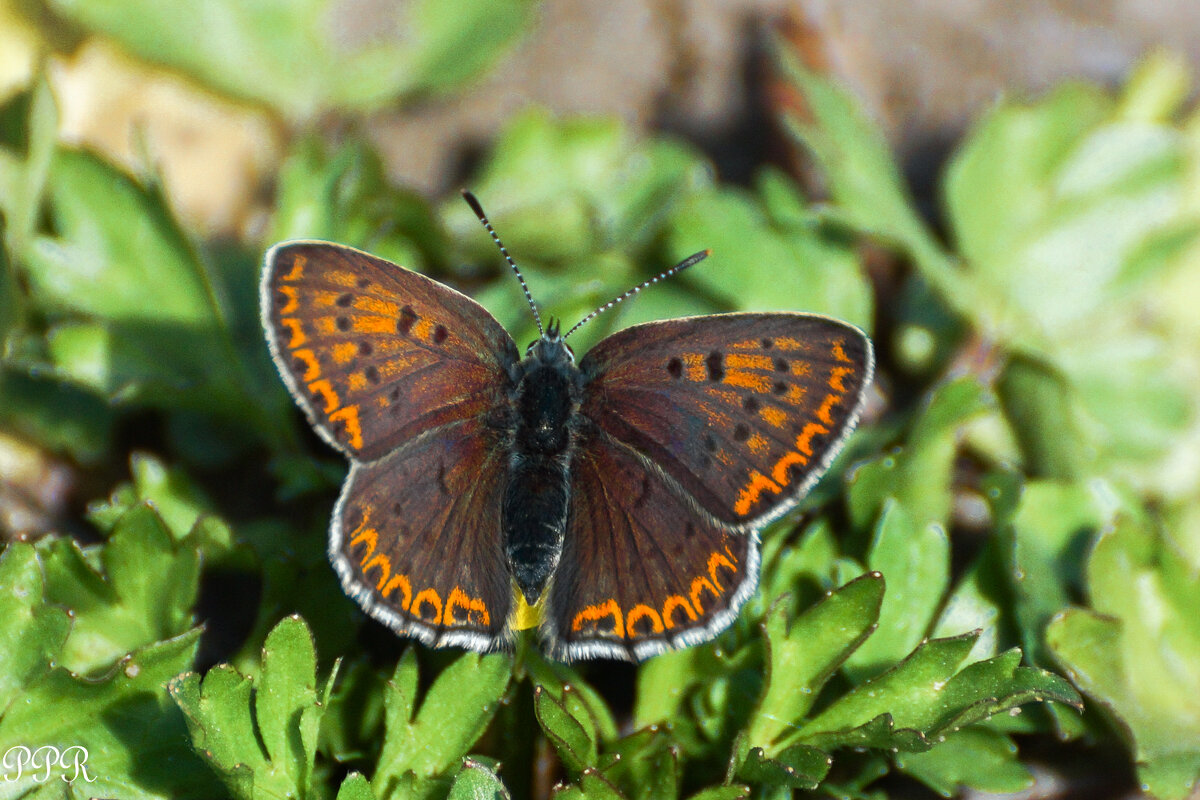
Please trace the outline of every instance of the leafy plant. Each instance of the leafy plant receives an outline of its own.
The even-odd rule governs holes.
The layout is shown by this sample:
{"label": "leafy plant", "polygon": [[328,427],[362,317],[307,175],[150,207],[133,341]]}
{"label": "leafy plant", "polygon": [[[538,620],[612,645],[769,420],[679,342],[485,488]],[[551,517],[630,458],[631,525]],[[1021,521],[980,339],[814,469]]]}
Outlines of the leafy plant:
{"label": "leafy plant", "polygon": [[[380,157],[366,141],[298,123],[319,112],[350,116],[397,99],[453,90],[497,58],[529,22],[533,3],[468,4],[454,17],[423,1],[398,5],[409,34],[342,51],[322,23],[325,3],[209,7],[226,25],[177,26],[159,3],[49,2],[76,38],[102,34],[214,91],[261,105],[297,131],[278,170],[270,224],[261,239],[217,246],[183,228],[157,181],[58,142],[55,94],[40,77],[0,108],[0,457],[15,439],[72,464],[94,502],[36,543],[11,541],[0,554],[0,747],[83,746],[94,782],[65,792],[118,797],[510,798],[786,798],[795,789],[833,797],[884,797],[888,774],[902,774],[937,793],[1018,791],[1033,782],[1020,748],[1035,737],[1124,746],[1148,790],[1163,798],[1187,797],[1200,770],[1197,724],[1200,483],[1188,455],[1200,429],[1196,253],[1200,224],[1198,126],[1179,119],[1188,75],[1167,55],[1148,58],[1120,94],[1073,83],[1034,101],[1003,100],[979,122],[951,159],[942,188],[946,241],[916,212],[883,138],[845,91],[776,48],[781,70],[803,98],[806,112],[783,121],[823,174],[830,202],[813,205],[790,176],[765,168],[750,188],[725,186],[696,149],[668,137],[638,137],[612,119],[557,119],[536,108],[517,114],[498,134],[470,179],[541,301],[569,321],[693,251],[712,246],[712,260],[584,327],[579,350],[622,325],[673,315],[774,307],[832,314],[873,330],[883,365],[874,408],[834,469],[794,516],[765,530],[760,591],[718,640],[631,666],[550,663],[523,638],[512,655],[427,651],[365,622],[326,564],[324,534],[343,463],[306,432],[271,367],[260,333],[256,292],[261,252],[275,239],[318,236],[365,248],[472,292],[522,341],[533,335],[525,302],[468,208],[389,185]],[[864,240],[895,255],[899,288],[882,290],[869,280],[860,253]],[[3,790],[12,797],[50,794],[28,770]],[[258,71],[238,67],[229,54],[255,54]]]}

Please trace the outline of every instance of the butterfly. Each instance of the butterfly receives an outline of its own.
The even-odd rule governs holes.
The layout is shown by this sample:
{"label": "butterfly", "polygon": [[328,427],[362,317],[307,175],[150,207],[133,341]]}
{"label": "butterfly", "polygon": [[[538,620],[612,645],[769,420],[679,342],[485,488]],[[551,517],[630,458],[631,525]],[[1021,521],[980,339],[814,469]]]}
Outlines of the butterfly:
{"label": "butterfly", "polygon": [[[262,316],[272,356],[286,385],[321,437],[348,457],[351,467],[330,521],[329,556],[345,590],[373,618],[430,646],[457,646],[482,652],[508,647],[519,629],[536,627],[547,655],[564,661],[604,657],[635,660],[709,640],[730,625],[757,585],[760,562],[758,530],[793,507],[821,476],[858,420],[873,371],[872,343],[859,329],[838,320],[801,313],[733,313],[658,321],[629,327],[601,340],[577,363],[560,325],[552,319],[545,329],[523,278],[472,194],[463,194],[519,278],[541,335],[521,354],[511,336],[483,306],[444,284],[353,248],[317,240],[278,243],[266,256],[261,292]],[[661,278],[690,267],[709,254],[705,250],[596,310],[579,325]]]}

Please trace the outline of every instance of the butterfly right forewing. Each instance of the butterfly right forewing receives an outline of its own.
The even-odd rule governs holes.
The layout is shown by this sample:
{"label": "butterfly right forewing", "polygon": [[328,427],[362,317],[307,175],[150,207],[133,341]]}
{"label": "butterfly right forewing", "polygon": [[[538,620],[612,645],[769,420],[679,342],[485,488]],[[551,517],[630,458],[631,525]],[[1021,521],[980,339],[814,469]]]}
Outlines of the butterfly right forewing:
{"label": "butterfly right forewing", "polygon": [[704,511],[723,523],[741,530],[757,527],[792,507],[821,475],[857,420],[874,369],[871,343],[859,329],[834,319],[802,313],[718,314],[648,323],[622,330],[597,344],[579,364],[587,382],[581,413],[613,437],[637,450],[672,478]]}

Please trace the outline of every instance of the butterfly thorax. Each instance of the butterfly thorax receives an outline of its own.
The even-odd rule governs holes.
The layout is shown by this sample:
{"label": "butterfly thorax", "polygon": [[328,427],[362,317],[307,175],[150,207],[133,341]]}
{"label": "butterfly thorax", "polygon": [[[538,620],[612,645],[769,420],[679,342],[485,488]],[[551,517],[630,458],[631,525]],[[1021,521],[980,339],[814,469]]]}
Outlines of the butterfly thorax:
{"label": "butterfly thorax", "polygon": [[527,602],[533,605],[541,594],[561,555],[568,510],[570,465],[581,393],[581,376],[569,349],[557,335],[556,326],[548,334],[533,344],[517,368],[515,384],[510,396],[514,426],[502,515],[502,524],[509,567]]}

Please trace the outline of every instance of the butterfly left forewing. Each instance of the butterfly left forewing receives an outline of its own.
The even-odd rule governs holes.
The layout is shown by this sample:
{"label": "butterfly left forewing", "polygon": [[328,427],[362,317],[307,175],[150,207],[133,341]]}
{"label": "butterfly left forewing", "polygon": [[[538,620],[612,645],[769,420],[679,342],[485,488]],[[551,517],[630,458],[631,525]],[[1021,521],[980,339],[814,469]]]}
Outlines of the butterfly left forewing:
{"label": "butterfly left forewing", "polygon": [[565,660],[603,657],[641,660],[662,651],[706,641],[727,627],[757,584],[759,555],[756,534],[737,534],[700,513],[671,480],[645,458],[589,423],[583,424],[571,470],[571,501],[563,553],[548,591],[542,633],[551,656]]}
{"label": "butterfly left forewing", "polygon": [[586,381],[582,413],[610,435],[637,450],[674,479],[703,510],[725,524],[744,530],[758,526],[790,509],[819,478],[858,419],[874,367],[871,343],[861,331],[843,322],[812,314],[765,313],[719,315],[654,322],[627,328],[598,343],[579,364]]}
{"label": "butterfly left forewing", "polygon": [[455,422],[491,412],[504,402],[509,369],[518,359],[515,345],[505,330],[482,306],[459,292],[419,274],[350,247],[319,241],[296,241],[279,244],[268,253],[261,288],[262,315],[273,358],[289,389],[316,429],[331,444],[359,462],[376,460],[415,436]]}

